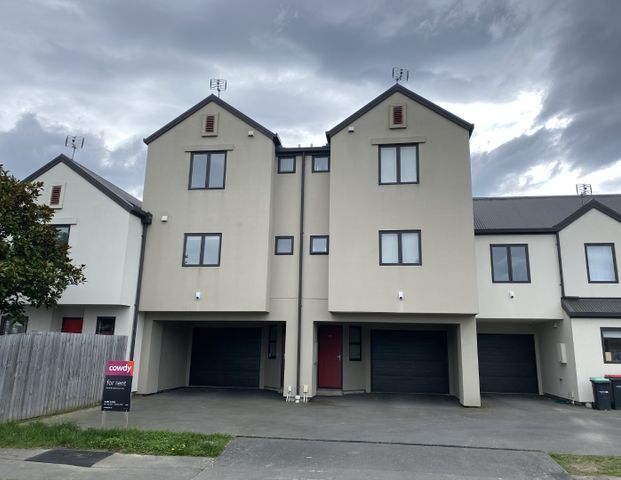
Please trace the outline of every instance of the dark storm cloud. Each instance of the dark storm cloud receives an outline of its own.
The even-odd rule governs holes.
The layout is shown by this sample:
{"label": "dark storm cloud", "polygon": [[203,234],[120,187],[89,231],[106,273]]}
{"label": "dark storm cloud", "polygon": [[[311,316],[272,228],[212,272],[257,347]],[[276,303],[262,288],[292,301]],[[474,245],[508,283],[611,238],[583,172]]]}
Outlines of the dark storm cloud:
{"label": "dark storm cloud", "polygon": [[13,175],[18,178],[24,178],[61,153],[71,156],[71,150],[63,146],[66,136],[76,134],[84,136],[86,148],[76,151],[75,159],[84,165],[104,176],[117,185],[136,195],[141,196],[144,173],[144,154],[141,138],[135,138],[122,144],[114,150],[107,149],[101,137],[85,132],[69,132],[64,126],[54,125],[43,127],[35,115],[27,114],[20,118],[15,127],[7,132],[0,132],[0,163]]}
{"label": "dark storm cloud", "polygon": [[[410,88],[437,103],[510,103],[523,92],[541,92],[544,106],[529,135],[523,134],[492,151],[473,155],[474,188],[477,194],[495,194],[534,185],[523,174],[536,165],[565,163],[587,173],[618,160],[621,98],[619,91],[621,36],[616,24],[621,15],[621,3],[616,0],[578,1],[412,0],[222,1],[187,0],[175,3],[151,0],[80,2],[73,0],[8,0],[0,5],[0,126],[0,152],[7,167],[25,175],[59,153],[59,136],[78,133],[87,136],[87,147],[80,155],[87,165],[121,186],[136,191],[142,180],[146,149],[140,140],[209,94],[209,78],[222,76],[230,81],[224,99],[280,135],[286,145],[310,141],[323,142],[321,134],[391,85],[390,69],[396,65],[411,69]],[[545,128],[546,122],[559,117],[572,120],[565,128]],[[486,122],[474,109],[465,119],[479,125]],[[473,143],[488,133],[476,128]]]}

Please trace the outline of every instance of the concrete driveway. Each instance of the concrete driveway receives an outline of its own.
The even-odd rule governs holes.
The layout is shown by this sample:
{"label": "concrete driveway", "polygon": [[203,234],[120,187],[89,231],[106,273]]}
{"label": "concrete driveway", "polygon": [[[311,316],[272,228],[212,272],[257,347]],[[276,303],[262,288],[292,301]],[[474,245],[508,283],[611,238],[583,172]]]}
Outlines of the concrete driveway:
{"label": "concrete driveway", "polygon": [[[134,399],[129,419],[130,425],[142,428],[205,432],[227,432],[243,438],[279,440],[284,439],[313,440],[380,445],[473,447],[503,451],[546,452],[610,455],[621,455],[621,411],[600,411],[560,403],[544,397],[504,396],[484,396],[482,408],[463,408],[451,397],[434,396],[369,394],[338,397],[319,397],[307,404],[285,403],[279,395],[271,392],[206,389],[193,389],[176,390]],[[50,418],[46,421],[72,420],[83,426],[100,427],[102,414],[97,407]],[[105,426],[124,426],[124,415],[108,413]]]}

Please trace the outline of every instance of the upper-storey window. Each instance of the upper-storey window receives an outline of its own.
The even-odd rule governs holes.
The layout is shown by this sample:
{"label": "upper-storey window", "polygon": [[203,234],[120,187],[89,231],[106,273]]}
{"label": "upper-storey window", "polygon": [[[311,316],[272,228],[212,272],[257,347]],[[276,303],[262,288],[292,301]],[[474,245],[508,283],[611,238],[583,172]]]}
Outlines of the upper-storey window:
{"label": "upper-storey window", "polygon": [[225,185],[226,157],[226,152],[198,152],[192,154],[191,163],[189,189],[224,189]]}
{"label": "upper-storey window", "polygon": [[591,283],[618,283],[618,275],[614,248],[614,244],[610,243],[598,243],[596,244],[585,244],[585,251],[587,267],[588,281]]}
{"label": "upper-storey window", "polygon": [[329,172],[330,168],[329,156],[320,155],[322,156],[313,156],[312,161],[312,172],[315,173],[325,172]]}
{"label": "upper-storey window", "polygon": [[294,236],[275,236],[275,255],[293,255],[294,241]]}
{"label": "upper-storey window", "polygon": [[507,282],[516,283],[530,283],[530,277],[528,247],[526,244],[504,244],[502,245],[491,245],[492,280],[496,283],[503,283]]}
{"label": "upper-storey window", "polygon": [[220,266],[220,260],[221,240],[222,236],[220,233],[212,233],[208,234],[186,234],[185,237],[183,259],[183,266]]}
{"label": "upper-storey window", "polygon": [[406,144],[402,145],[383,145],[379,147],[379,184],[414,184],[419,182],[418,173],[419,168],[418,163],[418,146],[415,144]]}
{"label": "upper-storey window", "polygon": [[404,230],[400,231],[379,231],[380,255],[380,265],[421,265],[421,253],[420,230]]}
{"label": "upper-storey window", "polygon": [[296,169],[296,164],[295,157],[278,157],[278,173],[295,173]]}
{"label": "upper-storey window", "polygon": [[329,237],[326,235],[310,235],[310,255],[322,255],[328,254],[329,248]]}

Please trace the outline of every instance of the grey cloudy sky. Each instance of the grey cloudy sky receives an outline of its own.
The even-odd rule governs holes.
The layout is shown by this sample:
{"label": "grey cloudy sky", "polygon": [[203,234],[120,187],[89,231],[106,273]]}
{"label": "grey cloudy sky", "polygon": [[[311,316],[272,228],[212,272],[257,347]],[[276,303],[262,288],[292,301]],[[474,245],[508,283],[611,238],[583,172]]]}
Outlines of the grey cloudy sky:
{"label": "grey cloudy sky", "polygon": [[474,191],[475,195],[572,194],[577,182],[593,183],[594,193],[621,192],[621,1],[617,0],[466,0],[312,0],[211,1],[205,0],[3,0],[0,4],[0,162],[15,175],[22,178],[66,150],[63,144],[66,134],[86,136],[86,146],[75,158],[131,193],[141,196],[146,154],[145,137],[211,93],[209,78],[227,78],[230,87],[222,98],[279,135],[286,146],[326,143],[324,132],[392,85],[391,67],[408,67],[411,77],[405,86],[476,125],[471,142]]}

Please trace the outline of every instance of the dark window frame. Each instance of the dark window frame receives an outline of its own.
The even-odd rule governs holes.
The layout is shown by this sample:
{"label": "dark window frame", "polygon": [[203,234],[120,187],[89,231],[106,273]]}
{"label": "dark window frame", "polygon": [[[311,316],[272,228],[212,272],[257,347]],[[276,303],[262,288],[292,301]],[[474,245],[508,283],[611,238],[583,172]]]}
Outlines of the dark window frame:
{"label": "dark window frame", "polygon": [[621,328],[609,327],[600,327],[600,333],[602,348],[602,352],[603,360],[605,364],[621,364],[621,360],[617,361],[607,361],[605,356],[606,350],[604,342],[604,332],[607,331],[621,331]]}
{"label": "dark window frame", "polygon": [[[328,255],[329,253],[329,236],[327,235],[310,235],[309,248],[309,254],[312,255]],[[326,250],[325,252],[319,251],[313,251],[313,243],[315,239],[321,239],[323,238],[327,239],[326,240]]]}
{"label": "dark window frame", "polygon": [[[214,233],[184,233],[184,239],[182,261],[182,267],[219,267],[221,264],[222,236],[222,233],[212,232]],[[204,249],[205,237],[219,237],[218,250],[218,264],[203,264],[204,258]],[[201,237],[200,255],[199,264],[186,264],[186,258],[187,238],[189,237]]]}
{"label": "dark window frame", "polygon": [[[348,335],[349,344],[348,353],[349,361],[354,361],[358,362],[362,361],[362,326],[349,326],[349,330]],[[352,352],[351,345],[359,345],[359,354],[358,358],[352,357]],[[359,334],[359,342],[353,342],[351,334],[352,330],[358,330]]]}
{"label": "dark window frame", "polygon": [[277,331],[278,326],[275,324],[271,324],[273,325],[269,325],[268,334],[268,338],[267,359],[277,359],[277,349],[278,329]]}
{"label": "dark window frame", "polygon": [[[398,144],[385,144],[379,145],[378,152],[378,185],[411,185],[420,183],[420,160],[419,155],[420,151],[418,143],[405,143],[401,144],[397,143]],[[401,147],[411,147],[413,146],[416,150],[416,181],[401,181]],[[382,170],[382,149],[386,148],[397,148],[396,155],[397,179],[395,182],[382,182],[382,178],[381,174]]]}
{"label": "dark window frame", "polygon": [[[420,229],[409,229],[407,230],[379,230],[379,266],[422,266],[422,235]],[[384,263],[382,260],[382,234],[398,234],[398,242],[397,246],[398,250],[398,263]],[[403,263],[402,234],[407,234],[414,233],[418,234],[418,255],[419,259],[418,263],[410,263],[412,262]]]}
{"label": "dark window frame", "polygon": [[[512,243],[510,244],[490,244],[490,263],[492,283],[515,283],[526,284],[531,283],[530,258],[529,253],[528,244],[520,243]],[[527,280],[513,280],[513,273],[511,251],[511,247],[524,247],[525,249],[526,260]],[[494,272],[493,251],[493,247],[504,247],[507,252],[507,261],[509,280],[495,280]]]}
{"label": "dark window frame", "polygon": [[116,327],[116,317],[114,316],[97,316],[96,325],[96,334],[98,334],[102,335],[101,330],[101,325],[102,321],[112,321],[112,333],[110,334],[103,334],[106,335],[114,335],[114,334]]}
{"label": "dark window frame", "polygon": [[71,230],[71,225],[69,224],[52,224],[52,225],[56,230],[58,235],[59,232],[58,231],[59,228],[67,228],[67,238],[66,242],[61,243],[64,245],[69,245],[69,241]]}
{"label": "dark window frame", "polygon": [[[279,156],[277,160],[277,173],[280,174],[295,174],[296,172],[297,160],[295,156]],[[293,161],[293,170],[289,171],[290,170],[283,170],[281,167],[281,161],[284,159],[292,159]]]}
{"label": "dark window frame", "polygon": [[[275,236],[274,247],[274,254],[277,255],[293,255],[294,253],[294,236]],[[288,239],[292,240],[291,241],[291,250],[287,252],[279,252],[278,249],[278,244],[279,240],[286,240]]]}
{"label": "dark window frame", "polygon": [[[227,151],[198,151],[194,152],[191,152],[191,158],[188,182],[188,190],[224,190],[226,185],[227,157]],[[222,183],[222,187],[209,187],[209,179],[211,168],[211,154],[224,154],[224,166]],[[207,155],[205,178],[205,187],[192,187],[192,178],[194,166],[194,156],[199,154],[202,155]]]}
{"label": "dark window frame", "polygon": [[[618,284],[619,280],[616,255],[615,248],[615,244],[612,242],[604,242],[600,243],[585,243],[584,245],[587,274],[588,283],[599,284]],[[608,246],[611,248],[613,267],[614,268],[615,280],[611,281],[591,280],[591,274],[589,265],[588,250],[588,246]]]}
{"label": "dark window frame", "polygon": [[[328,155],[313,155],[312,160],[312,173],[329,173],[330,171],[330,156]],[[316,158],[326,158],[327,160],[327,170],[317,170],[315,164]]]}

